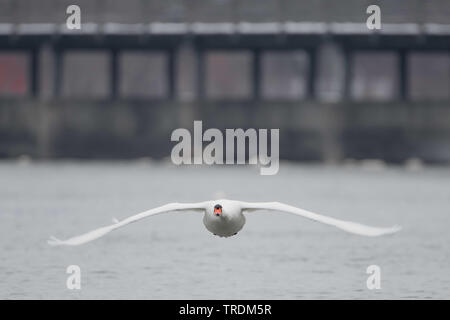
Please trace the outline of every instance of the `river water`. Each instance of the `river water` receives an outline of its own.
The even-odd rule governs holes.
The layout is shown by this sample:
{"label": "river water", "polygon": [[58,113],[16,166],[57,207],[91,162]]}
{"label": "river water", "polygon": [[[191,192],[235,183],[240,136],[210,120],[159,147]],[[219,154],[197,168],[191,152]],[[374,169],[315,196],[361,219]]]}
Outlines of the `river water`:
{"label": "river water", "polygon": [[[0,162],[0,299],[300,299],[375,299],[450,298],[450,168],[428,168],[409,170],[403,167],[380,167],[305,165],[281,163],[279,174],[272,176],[260,176],[258,168],[246,166],[200,167],[176,167],[170,164],[146,161],[124,162]],[[172,213],[156,216],[118,230],[100,239],[79,247],[51,247],[45,242],[50,235],[66,238],[110,223],[113,217],[121,218],[170,202],[196,202],[224,196],[231,199],[251,201],[279,201],[338,218],[379,226],[403,225],[403,230],[396,235],[377,238],[366,238],[348,234],[337,229],[288,214],[265,212],[248,214],[246,226],[237,236],[225,239],[214,236],[205,229],[199,213]],[[81,290],[68,290],[66,267],[77,264],[81,269]],[[380,267],[381,290],[368,290],[366,268],[372,264]]]}

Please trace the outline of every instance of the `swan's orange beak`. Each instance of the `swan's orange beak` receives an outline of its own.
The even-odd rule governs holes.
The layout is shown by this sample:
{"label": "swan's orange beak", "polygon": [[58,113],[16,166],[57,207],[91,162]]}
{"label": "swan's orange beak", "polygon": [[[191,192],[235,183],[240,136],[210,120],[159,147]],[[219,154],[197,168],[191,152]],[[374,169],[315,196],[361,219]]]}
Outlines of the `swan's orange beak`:
{"label": "swan's orange beak", "polygon": [[217,205],[214,209],[214,213],[216,216],[220,216],[222,213],[222,208],[218,206]]}

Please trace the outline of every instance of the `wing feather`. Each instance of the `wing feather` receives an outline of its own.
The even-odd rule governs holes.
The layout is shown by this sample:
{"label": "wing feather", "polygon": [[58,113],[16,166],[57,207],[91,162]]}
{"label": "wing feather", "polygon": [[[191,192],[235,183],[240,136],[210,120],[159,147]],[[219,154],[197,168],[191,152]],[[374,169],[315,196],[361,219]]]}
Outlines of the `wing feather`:
{"label": "wing feather", "polygon": [[116,229],[117,229],[129,224],[154,215],[175,211],[201,211],[205,210],[204,203],[170,203],[132,216],[120,221],[114,218],[112,225],[105,226],[83,234],[78,236],[73,237],[66,240],[60,240],[52,236],[47,242],[49,245],[56,246],[66,245],[67,246],[74,246],[83,244],[92,241],[101,237]]}
{"label": "wing feather", "polygon": [[347,232],[359,235],[372,237],[377,236],[392,234],[402,229],[400,226],[386,227],[388,228],[374,227],[365,225],[358,223],[347,221],[337,219],[315,213],[289,205],[277,202],[265,202],[263,203],[243,203],[242,208],[247,211],[264,210],[270,210],[286,212],[293,214],[336,227]]}

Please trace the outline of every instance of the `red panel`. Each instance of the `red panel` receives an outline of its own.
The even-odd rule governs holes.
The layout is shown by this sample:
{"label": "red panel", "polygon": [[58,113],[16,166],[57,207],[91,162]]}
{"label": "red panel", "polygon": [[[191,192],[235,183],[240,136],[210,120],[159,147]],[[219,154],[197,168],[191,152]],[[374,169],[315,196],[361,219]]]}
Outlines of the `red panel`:
{"label": "red panel", "polygon": [[28,56],[24,53],[0,53],[0,95],[25,95],[28,90],[28,78],[27,74],[28,68]]}

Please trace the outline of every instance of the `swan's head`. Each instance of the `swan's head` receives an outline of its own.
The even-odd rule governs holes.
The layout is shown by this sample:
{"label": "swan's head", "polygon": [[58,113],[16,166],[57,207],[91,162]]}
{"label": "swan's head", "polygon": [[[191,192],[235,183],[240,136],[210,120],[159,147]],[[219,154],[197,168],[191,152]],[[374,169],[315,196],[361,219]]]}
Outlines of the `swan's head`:
{"label": "swan's head", "polygon": [[214,214],[217,216],[221,216],[222,214],[222,206],[220,204],[216,204],[214,207]]}

